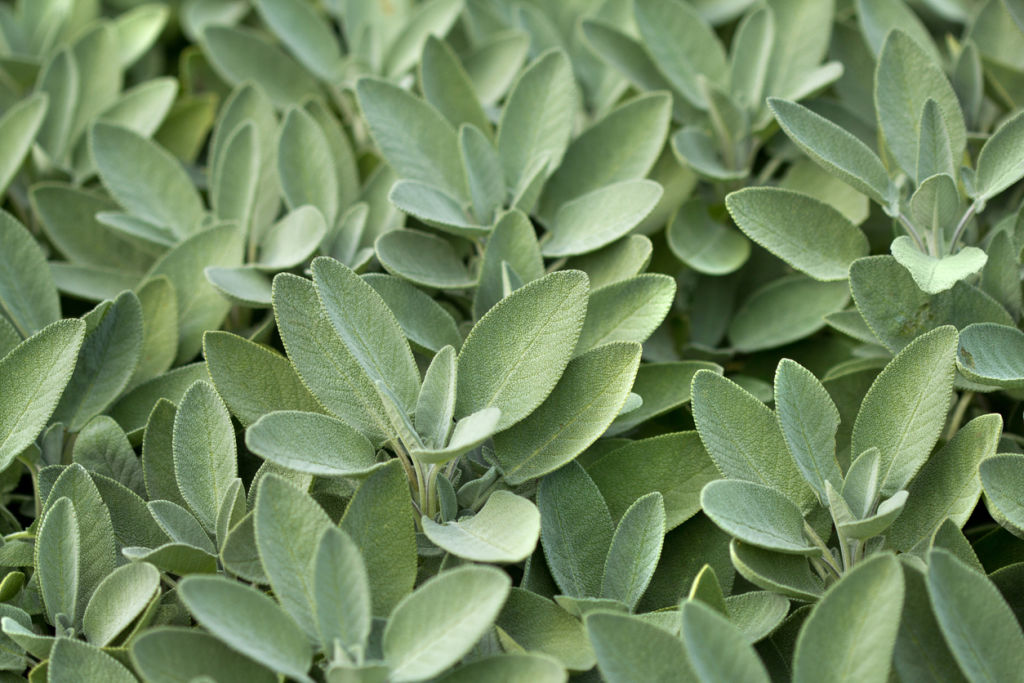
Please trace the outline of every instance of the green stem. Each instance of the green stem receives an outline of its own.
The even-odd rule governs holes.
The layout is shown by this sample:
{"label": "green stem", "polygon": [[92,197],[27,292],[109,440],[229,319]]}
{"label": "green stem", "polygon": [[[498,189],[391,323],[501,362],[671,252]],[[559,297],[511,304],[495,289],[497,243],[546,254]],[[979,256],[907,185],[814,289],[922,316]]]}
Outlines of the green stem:
{"label": "green stem", "polygon": [[974,395],[973,391],[968,390],[963,392],[955,407],[947,430],[945,436],[947,442],[953,438],[959,429],[966,414],[966,412]]}
{"label": "green stem", "polygon": [[978,205],[975,201],[965,212],[955,229],[949,245],[950,251],[952,251],[966,229],[967,225],[976,212]]}
{"label": "green stem", "polygon": [[833,570],[837,576],[842,576],[842,571],[835,561],[831,551],[820,537],[816,533],[812,527],[805,521],[804,524],[804,531],[810,539],[822,552],[822,558],[829,568]]}
{"label": "green stem", "polygon": [[930,253],[934,256],[936,255],[932,250],[928,249],[917,230],[904,213],[900,212],[898,215],[898,219],[917,246],[920,251]]}

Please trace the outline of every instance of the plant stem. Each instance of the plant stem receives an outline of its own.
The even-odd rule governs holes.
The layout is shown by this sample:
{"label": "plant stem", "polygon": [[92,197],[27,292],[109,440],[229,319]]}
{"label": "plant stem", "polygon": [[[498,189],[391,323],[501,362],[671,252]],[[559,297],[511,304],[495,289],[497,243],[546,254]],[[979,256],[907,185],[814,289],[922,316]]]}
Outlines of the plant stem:
{"label": "plant stem", "polygon": [[970,403],[974,396],[974,392],[969,390],[963,392],[955,407],[947,430],[945,436],[947,442],[953,438],[959,429]]}
{"label": "plant stem", "polygon": [[834,571],[837,576],[842,576],[842,571],[836,563],[832,555],[831,551],[820,537],[816,533],[812,527],[805,521],[804,524],[804,531],[813,543],[822,550],[824,562]]}
{"label": "plant stem", "polygon": [[977,207],[977,202],[973,202],[964,214],[956,227],[950,242],[950,251],[952,251],[961,237],[972,216],[976,213]]}
{"label": "plant stem", "polygon": [[901,212],[898,215],[898,219],[908,233],[914,241],[918,248],[923,252],[933,253],[931,255],[937,255],[927,248],[919,233],[907,217],[906,215]]}

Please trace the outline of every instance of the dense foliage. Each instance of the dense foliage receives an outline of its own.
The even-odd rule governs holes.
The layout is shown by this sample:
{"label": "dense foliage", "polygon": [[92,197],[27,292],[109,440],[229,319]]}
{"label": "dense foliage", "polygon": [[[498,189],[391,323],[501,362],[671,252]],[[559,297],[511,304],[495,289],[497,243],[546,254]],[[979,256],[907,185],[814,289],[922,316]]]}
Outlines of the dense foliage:
{"label": "dense foliage", "polygon": [[1024,681],[1024,347],[1021,259],[1024,236],[1024,2],[1017,0],[299,0],[15,0],[0,9],[0,680],[195,683],[446,681]]}

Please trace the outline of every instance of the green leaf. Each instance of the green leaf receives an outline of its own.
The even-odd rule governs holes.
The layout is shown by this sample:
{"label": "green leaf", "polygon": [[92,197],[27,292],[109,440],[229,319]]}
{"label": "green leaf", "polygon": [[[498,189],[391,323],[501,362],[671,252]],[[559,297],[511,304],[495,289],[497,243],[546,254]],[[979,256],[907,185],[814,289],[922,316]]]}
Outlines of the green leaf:
{"label": "green leaf", "polygon": [[995,454],[1003,422],[999,416],[990,414],[976,418],[960,429],[954,437],[928,460],[911,483],[906,508],[886,534],[888,542],[896,550],[921,552],[942,522],[948,518],[958,526],[964,525],[974,509],[981,491],[981,482],[978,477],[979,463]]}
{"label": "green leaf", "polygon": [[317,248],[327,234],[327,224],[322,213],[312,206],[303,205],[290,212],[268,229],[261,239],[258,267],[267,271],[277,271],[292,268],[304,262]]}
{"label": "green leaf", "polygon": [[711,82],[722,82],[727,78],[728,68],[724,49],[713,30],[699,14],[689,4],[675,0],[660,2],[649,0],[641,0],[635,3],[635,19],[645,45],[659,70],[685,98],[692,105],[702,109],[708,106],[699,88],[699,77],[703,76]]}
{"label": "green leaf", "polygon": [[123,390],[136,368],[143,340],[143,323],[141,306],[135,294],[126,290],[112,302],[103,302],[85,316],[86,332],[75,370],[53,415],[53,419],[64,423],[68,431],[79,432],[88,421],[105,409]]}
{"label": "green leaf", "polygon": [[890,214],[896,213],[897,191],[880,159],[866,145],[851,134],[825,118],[796,103],[776,98],[769,98],[768,103],[780,125],[793,142],[823,168],[880,204]]}
{"label": "green leaf", "polygon": [[546,184],[540,202],[539,215],[546,217],[554,216],[558,210],[568,202],[600,188],[621,182],[645,177],[656,161],[663,148],[671,113],[671,98],[667,93],[656,92],[644,94],[622,104],[597,121],[571,142],[561,163]]}
{"label": "green leaf", "polygon": [[83,628],[87,640],[98,647],[109,645],[140,615],[159,592],[160,582],[160,575],[154,566],[146,563],[135,563],[121,566],[105,578],[97,587],[84,611]]}
{"label": "green leaf", "polygon": [[331,652],[337,642],[350,651],[364,647],[371,630],[371,605],[369,581],[362,558],[357,547],[347,534],[333,526],[321,535],[314,560],[314,610],[320,638],[324,651]]}
{"label": "green leaf", "polygon": [[636,342],[645,342],[662,322],[672,306],[676,289],[675,281],[671,277],[658,273],[644,273],[593,291],[576,350],[578,354],[602,344],[627,341]]}
{"label": "green leaf", "polygon": [[[929,97],[924,103],[920,117],[919,130],[919,139],[917,147],[916,176],[919,187],[928,178],[937,174],[943,174],[952,178],[956,177],[955,159],[946,125],[942,118],[942,113],[936,101]],[[960,193],[956,193],[957,200]]]}
{"label": "green leaf", "polygon": [[318,542],[325,529],[331,526],[331,520],[319,505],[308,495],[277,475],[269,474],[260,481],[254,509],[255,537],[261,562],[279,603],[312,639],[318,636],[314,617],[316,606],[314,574]]}
{"label": "green leaf", "polygon": [[427,448],[442,448],[447,444],[449,434],[452,428],[457,380],[456,356],[453,347],[447,345],[435,355],[425,373],[415,409],[415,430],[422,438]]}
{"label": "green leaf", "polygon": [[194,515],[184,508],[169,501],[156,500],[148,502],[147,507],[153,518],[165,533],[173,542],[188,545],[206,552],[212,556],[216,551],[208,533],[202,526]]}
{"label": "green leaf", "polygon": [[113,419],[105,415],[101,415],[89,421],[75,439],[72,449],[72,461],[82,465],[91,472],[107,476],[139,495],[145,495],[144,478],[142,467],[125,433]]}
{"label": "green leaf", "polygon": [[[467,177],[474,217],[481,223],[490,223],[496,213],[505,202],[507,189],[505,185],[504,172],[496,149],[487,135],[474,125],[465,124],[459,128],[459,146]],[[462,222],[466,221],[457,215]]]}
{"label": "green leaf", "polygon": [[[281,108],[300,103],[304,99],[319,92],[319,87],[315,79],[293,59],[259,33],[252,30],[223,25],[209,25],[202,32],[201,43],[205,53],[215,71],[230,83],[236,85],[252,81],[260,86],[276,107]],[[307,35],[303,40],[309,40]]]}
{"label": "green leaf", "polygon": [[798,555],[791,555],[765,550],[733,539],[729,548],[732,564],[743,577],[755,585],[769,591],[795,599],[808,602],[814,602],[823,594],[824,588],[821,578],[811,571],[811,567],[806,558]]}
{"label": "green leaf", "polygon": [[246,429],[246,447],[254,453],[277,465],[300,472],[325,477],[362,477],[382,465],[377,462],[375,449],[368,439],[343,421],[322,414],[283,409],[265,414]]}
{"label": "green leaf", "polygon": [[34,563],[37,569],[39,589],[50,623],[62,630],[72,626],[79,617],[78,607],[79,580],[81,569],[81,545],[80,522],[70,498],[62,497],[51,504],[42,520],[36,545]]}
{"label": "green leaf", "polygon": [[597,657],[598,667],[605,680],[611,683],[632,683],[636,681],[677,681],[684,682],[700,680],[693,671],[681,640],[668,631],[629,615],[599,611],[587,615],[584,621]]}
{"label": "green leaf", "polygon": [[133,388],[166,372],[173,364],[177,353],[178,339],[177,295],[169,279],[161,276],[150,279],[137,288],[136,292],[142,309],[142,345],[138,361],[127,388]]}
{"label": "green leaf", "polygon": [[502,571],[488,567],[466,566],[445,572],[428,581],[396,606],[383,634],[383,655],[391,670],[391,681],[417,681],[435,676],[462,658],[492,625],[508,595],[511,582]]}
{"label": "green leaf", "polygon": [[774,348],[803,339],[825,326],[825,316],[842,310],[850,299],[849,285],[844,281],[821,282],[799,274],[795,274],[774,280],[752,293],[735,314],[729,326],[728,335],[733,347],[739,351],[750,352]]}
{"label": "green leaf", "polygon": [[148,418],[156,403],[162,398],[174,403],[179,402],[189,387],[197,380],[206,380],[209,376],[205,363],[199,362],[173,369],[160,376],[139,385],[122,396],[108,411],[129,436],[133,443],[139,443]]}
{"label": "green leaf", "polygon": [[149,273],[148,279],[163,275],[170,280],[177,294],[179,339],[177,363],[190,361],[201,348],[203,332],[209,329],[218,329],[232,306],[207,280],[203,269],[210,266],[230,267],[240,265],[242,260],[243,242],[239,233],[232,224],[221,224],[193,235],[177,245],[156,262]]}
{"label": "green leaf", "polygon": [[195,232],[204,211],[199,195],[181,164],[165,150],[153,142],[126,128],[105,123],[97,123],[92,127],[90,135],[90,148],[104,186],[121,205],[136,216],[159,226],[170,228],[176,236],[183,238]]}
{"label": "green leaf", "polygon": [[750,243],[737,231],[712,219],[703,203],[698,200],[689,200],[679,207],[668,226],[666,233],[669,248],[678,259],[697,272],[710,275],[722,275],[737,271],[750,257]]}
{"label": "green leaf", "polygon": [[10,183],[18,171],[43,123],[47,111],[49,98],[45,93],[40,92],[27,97],[8,108],[0,119],[0,149],[4,150],[0,159],[0,194],[5,193]]}
{"label": "green leaf", "polygon": [[144,679],[153,683],[177,683],[182,680],[192,680],[206,675],[222,683],[274,683],[277,679],[276,674],[224,645],[214,637],[202,631],[193,629],[159,627],[145,632],[132,642],[130,649],[131,659],[135,668]]}
{"label": "green leaf", "polygon": [[681,361],[662,363],[645,363],[641,365],[635,378],[632,391],[642,397],[643,404],[635,410],[618,416],[605,434],[611,436],[626,432],[632,428],[688,402],[690,398],[690,387],[693,376],[698,370],[705,369],[721,372],[720,367],[713,363],[701,361]]}
{"label": "green leaf", "polygon": [[516,196],[525,188],[529,177],[540,163],[548,169],[558,168],[568,146],[577,109],[577,95],[570,60],[562,50],[551,50],[542,54],[523,70],[508,96],[498,128],[497,145],[505,174],[506,184]]}
{"label": "green leaf", "polygon": [[501,410],[490,406],[459,420],[455,425],[447,445],[443,448],[432,449],[415,447],[410,449],[409,453],[416,459],[423,463],[434,465],[444,464],[480,446],[495,434],[501,418]]}
{"label": "green leaf", "polygon": [[257,195],[261,160],[256,125],[250,121],[237,127],[226,143],[220,163],[211,169],[210,188],[210,202],[215,216],[222,221],[236,221],[241,233],[248,236],[251,229],[251,221]]}
{"label": "green leaf", "polygon": [[625,180],[596,189],[563,204],[559,209],[550,228],[550,237],[542,246],[543,255],[550,257],[576,255],[590,252],[601,248],[625,235],[643,220],[656,206],[662,195],[662,187],[651,180]]}
{"label": "green leaf", "polygon": [[495,437],[494,456],[506,480],[513,484],[518,484],[555,470],[576,457],[601,436],[621,409],[631,387],[639,365],[641,348],[637,343],[616,342],[598,347],[577,357],[570,362],[554,390],[530,416]]}
{"label": "green leaf", "polygon": [[987,261],[987,254],[977,247],[965,246],[954,255],[938,258],[922,252],[915,246],[910,237],[905,235],[896,238],[891,245],[892,255],[902,266],[908,270],[919,288],[926,293],[935,294],[951,289],[957,282],[965,279],[981,270]]}
{"label": "green leaf", "polygon": [[6,469],[22,451],[33,442],[46,425],[72,375],[87,326],[84,321],[72,319],[58,321],[46,327],[16,347],[0,360],[0,386],[4,387],[3,399],[0,403],[0,467]]}
{"label": "green leaf", "polygon": [[528,217],[520,211],[512,210],[501,217],[496,223],[487,241],[482,262],[480,266],[478,286],[474,297],[473,308],[474,317],[479,319],[499,301],[504,297],[502,281],[503,264],[508,263],[524,282],[530,282],[545,275],[543,260],[534,229]]}
{"label": "green leaf", "polygon": [[313,117],[302,108],[292,108],[286,115],[282,125],[278,146],[277,163],[279,179],[286,204],[293,210],[305,205],[310,205],[318,209],[329,225],[334,225],[339,214],[339,182],[329,146],[324,131]]}
{"label": "green leaf", "polygon": [[256,8],[266,23],[282,40],[293,55],[307,68],[323,80],[333,82],[340,78],[342,70],[342,56],[337,37],[329,23],[320,17],[309,4],[296,0],[256,0]]}
{"label": "green leaf", "polygon": [[759,187],[732,193],[726,197],[727,207],[736,224],[748,237],[797,269],[818,280],[846,280],[851,262],[868,254],[868,242],[863,232],[832,206],[808,195],[779,188]]}
{"label": "green leaf", "polygon": [[102,680],[111,683],[135,683],[137,679],[126,667],[113,657],[97,647],[68,638],[58,638],[54,643],[48,662],[47,671],[48,681],[81,680]]}
{"label": "green leaf", "polygon": [[545,557],[554,579],[564,594],[573,597],[595,597],[600,595],[604,565],[614,532],[612,520],[599,490],[580,465],[573,462],[541,479],[537,494],[537,504],[541,512],[541,539]]}
{"label": "green leaf", "polygon": [[497,563],[513,563],[522,561],[533,553],[540,535],[540,514],[535,505],[526,499],[506,491],[499,490],[490,495],[482,509],[474,516],[440,524],[425,516],[422,519],[424,533],[435,545],[454,555],[474,562]]}
{"label": "green leaf", "polygon": [[1002,124],[987,140],[979,153],[975,178],[975,194],[978,200],[987,201],[1024,177],[1024,162],[1012,152],[1024,143],[1024,113],[1020,113]]}
{"label": "green leaf", "polygon": [[380,153],[400,178],[418,181],[435,187],[458,199],[466,198],[468,187],[459,152],[457,133],[439,112],[426,102],[391,84],[376,80],[363,78],[358,82],[357,89],[359,103]]}
{"label": "green leaf", "polygon": [[740,631],[723,616],[711,608],[697,601],[688,600],[683,602],[680,610],[682,623],[681,635],[686,648],[689,662],[700,681],[707,683],[730,680],[739,681],[769,681],[768,674],[756,653]]}
{"label": "green leaf", "polygon": [[174,420],[172,444],[175,476],[182,495],[196,516],[208,531],[214,531],[218,508],[226,489],[237,475],[236,452],[234,431],[228,411],[212,385],[204,381],[197,381],[184,394]]}
{"label": "green leaf", "polygon": [[801,509],[808,510],[815,501],[814,491],[803,478],[787,446],[781,427],[773,412],[759,400],[735,383],[709,370],[701,370],[694,375],[692,384],[694,420],[707,451],[721,472],[727,477],[766,485],[783,493]]}
{"label": "green leaf", "polygon": [[729,61],[729,82],[731,94],[736,101],[747,109],[758,110],[762,108],[771,52],[776,41],[776,32],[774,12],[768,7],[755,9],[747,14],[741,21],[736,29]]}
{"label": "green leaf", "polygon": [[179,583],[178,594],[197,621],[230,648],[276,671],[301,681],[311,681],[306,674],[312,661],[312,652],[304,634],[297,624],[271,599],[254,588],[222,577],[188,576]]}
{"label": "green leaf", "polygon": [[[428,35],[423,46],[422,58],[419,65],[421,86],[425,99],[447,118],[454,127],[458,128],[465,123],[475,128],[477,133],[490,132],[491,125],[478,99],[468,74],[451,47],[443,41],[432,35]],[[482,135],[483,141],[487,141],[488,135]]]}
{"label": "green leaf", "polygon": [[311,281],[289,274],[281,274],[274,278],[273,299],[275,316],[282,341],[292,363],[303,382],[317,399],[329,412],[355,427],[375,443],[383,442],[390,430],[374,385],[364,369],[334,329]]}
{"label": "green leaf", "polygon": [[456,417],[460,418],[488,407],[498,407],[502,413],[498,426],[499,431],[516,423],[535,410],[552,391],[573,353],[581,330],[586,310],[588,278],[578,270],[552,273],[520,288],[494,306],[474,327],[460,351]]}
{"label": "green leaf", "polygon": [[811,372],[790,359],[782,359],[777,368],[774,385],[774,397],[778,419],[789,450],[803,476],[818,494],[819,501],[827,501],[825,483],[829,482],[838,490],[842,484],[842,477],[836,457],[836,436],[840,422],[840,414],[826,389]]}
{"label": "green leaf", "polygon": [[635,608],[650,582],[660,558],[665,532],[665,509],[661,493],[654,491],[636,500],[622,516],[612,539],[605,564],[600,596],[624,602],[631,610]]}
{"label": "green leaf", "polygon": [[320,257],[313,262],[312,268],[317,294],[335,331],[371,380],[383,382],[408,411],[414,407],[420,384],[420,376],[407,341],[397,321],[380,296],[350,269],[336,260]]}
{"label": "green leaf", "polygon": [[782,494],[773,488],[746,481],[727,479],[710,482],[704,487],[701,494],[701,505],[705,513],[722,529],[745,543],[765,549],[788,554],[817,555],[822,552],[804,537],[804,520],[799,508]]}
{"label": "green leaf", "polygon": [[415,230],[394,230],[381,235],[375,242],[376,254],[382,265],[391,273],[423,287],[442,289],[468,289],[474,285],[475,281],[451,243],[443,237]]}
{"label": "green leaf", "polygon": [[529,652],[538,652],[555,658],[567,668],[580,671],[591,669],[595,663],[594,654],[582,625],[576,618],[550,600],[523,588],[513,588],[496,623],[501,643],[505,643],[510,640],[517,646]]}
{"label": "green leaf", "polygon": [[387,76],[393,78],[401,75],[414,65],[422,52],[428,36],[443,37],[458,18],[463,8],[463,3],[459,0],[431,0],[418,5],[402,29],[393,40],[384,60],[384,70]]}
{"label": "green leaf", "polygon": [[1024,459],[1016,455],[1006,454],[987,458],[980,463],[979,470],[982,484],[986,495],[987,507],[994,518],[1015,535],[1020,536],[1024,533],[1024,499],[1021,495],[1019,486],[1024,470]]}
{"label": "green leaf", "polygon": [[396,318],[404,333],[415,350],[422,351],[438,352],[445,346],[461,347],[462,338],[451,314],[445,308],[419,288],[402,279],[377,273],[370,273],[361,277],[379,294]]}
{"label": "green leaf", "polygon": [[948,645],[965,676],[970,680],[1012,680],[1019,675],[1024,662],[1024,634],[1019,623],[991,581],[944,550],[933,550],[928,555],[928,572],[927,585],[934,613]]}
{"label": "green leaf", "polygon": [[909,34],[897,29],[888,34],[880,54],[875,79],[875,102],[881,129],[888,148],[899,165],[913,177],[918,169],[918,142],[921,136],[921,113],[929,99],[938,105],[949,140],[953,160],[958,165],[966,144],[966,128],[957,96],[938,63]]}
{"label": "green leaf", "polygon": [[438,679],[440,683],[471,683],[482,680],[500,680],[512,683],[561,683],[567,680],[567,674],[561,665],[553,658],[541,655],[516,652],[489,656],[464,665]]}
{"label": "green leaf", "polygon": [[881,494],[888,497],[905,486],[927,459],[945,423],[955,371],[954,361],[957,345],[956,329],[946,326],[921,336],[898,354],[877,377],[864,399],[853,428],[851,453],[859,453],[876,446],[881,454]]}
{"label": "green leaf", "polygon": [[60,304],[55,283],[39,246],[27,229],[16,219],[8,213],[0,211],[0,241],[5,245],[0,257],[0,314],[10,320],[22,337],[29,337],[61,317]]}
{"label": "green leaf", "polygon": [[925,566],[918,570],[905,561],[902,567],[904,576],[905,596],[893,661],[895,672],[904,680],[924,679],[959,683],[966,680],[960,670],[947,645],[933,611],[926,584]]}
{"label": "green leaf", "polygon": [[171,11],[166,6],[155,4],[145,4],[129,10],[120,15],[115,21],[115,28],[117,32],[122,67],[128,68],[144,55],[160,35],[166,24]]}
{"label": "green leaf", "polygon": [[302,382],[287,359],[267,348],[234,334],[220,331],[207,331],[203,338],[203,350],[211,380],[230,410],[246,428],[268,413],[280,410],[320,411],[319,405]]}
{"label": "green leaf", "polygon": [[416,579],[417,569],[416,541],[411,508],[409,484],[398,461],[392,460],[384,467],[371,474],[361,485],[349,504],[339,525],[355,542],[363,556],[369,578],[374,616],[387,616],[399,601],[412,590]]}
{"label": "green leaf", "polygon": [[891,555],[877,555],[858,564],[831,587],[814,607],[800,630],[793,662],[793,681],[837,681],[848,680],[885,682],[889,679],[892,655],[895,644],[904,595],[902,572],[896,559]]}

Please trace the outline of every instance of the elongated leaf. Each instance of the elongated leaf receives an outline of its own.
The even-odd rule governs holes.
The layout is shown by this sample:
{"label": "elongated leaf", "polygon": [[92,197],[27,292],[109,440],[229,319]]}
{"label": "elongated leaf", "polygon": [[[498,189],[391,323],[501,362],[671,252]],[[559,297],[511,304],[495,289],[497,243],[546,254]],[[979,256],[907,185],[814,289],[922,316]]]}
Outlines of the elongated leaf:
{"label": "elongated leaf", "polygon": [[213,386],[203,380],[192,385],[184,395],[174,419],[173,442],[174,472],[182,495],[207,531],[214,531],[218,508],[228,486],[237,475],[236,450],[233,427],[227,410]]}
{"label": "elongated leaf", "polygon": [[275,670],[302,681],[312,680],[306,675],[313,657],[310,647],[298,625],[271,599],[252,587],[221,577],[189,576],[180,582],[178,592],[183,602],[196,619],[215,636],[231,648]]}
{"label": "elongated leaf", "polygon": [[577,346],[578,354],[602,344],[617,342],[645,342],[663,321],[670,309],[675,295],[676,287],[674,279],[659,273],[645,273],[605,286],[592,292],[586,316]]}
{"label": "elongated leaf", "polygon": [[979,470],[990,513],[1005,527],[1017,536],[1024,534],[1024,499],[1021,495],[1019,485],[1024,467],[1024,459],[1014,455],[1007,454],[988,458],[981,462]]}
{"label": "elongated leaf", "polygon": [[611,683],[630,683],[637,680],[656,681],[680,681],[681,683],[700,680],[693,671],[682,643],[678,637],[668,631],[632,616],[607,612],[595,612],[586,616],[585,624],[597,657],[598,667],[605,680]]}
{"label": "elongated leaf", "polygon": [[391,679],[395,681],[417,681],[437,675],[465,655],[493,623],[508,595],[511,583],[506,574],[494,568],[468,566],[445,572],[430,580],[396,606],[383,635],[383,655],[391,670]]}
{"label": "elongated leaf", "polygon": [[793,663],[793,681],[837,681],[848,680],[884,682],[888,680],[904,595],[902,572],[896,558],[890,555],[879,555],[860,563],[829,589],[811,612],[800,631]]}
{"label": "elongated leaf", "polygon": [[952,683],[960,683],[966,681],[949,649],[933,611],[927,587],[926,567],[918,569],[905,562],[903,566],[905,597],[893,662],[894,671],[905,680],[921,678]]}
{"label": "elongated leaf", "polygon": [[211,180],[211,202],[215,215],[222,220],[235,220],[243,234],[248,235],[258,187],[261,160],[259,156],[260,152],[255,124],[249,122],[238,127],[226,143],[222,162],[214,167]]}
{"label": "elongated leaf", "polygon": [[809,156],[826,170],[877,202],[888,212],[895,213],[896,190],[879,158],[866,145],[851,134],[833,123],[798,104],[777,98],[769,98],[769,105],[786,134]]}
{"label": "elongated leaf", "polygon": [[416,351],[424,349],[435,353],[449,345],[455,347],[461,346],[462,339],[451,313],[419,288],[399,278],[373,273],[362,277],[381,297],[395,316],[405,335]]}
{"label": "elongated leaf", "polygon": [[303,65],[322,79],[328,81],[336,81],[340,75],[342,58],[337,38],[329,24],[316,13],[309,4],[296,0],[259,0],[254,4],[266,22],[285,43],[288,48]]}
{"label": "elongated leaf", "polygon": [[978,198],[984,201],[994,196],[1024,177],[1024,163],[1011,151],[1019,148],[1024,140],[1024,114],[1018,114],[1000,126],[985,143],[978,157],[975,185]]}
{"label": "elongated leaf", "polygon": [[3,399],[0,403],[0,466],[5,468],[27,447],[33,442],[46,425],[72,375],[87,326],[84,321],[72,319],[54,322],[16,347],[0,360],[0,383],[4,388]]}
{"label": "elongated leaf", "polygon": [[443,37],[457,19],[463,7],[461,0],[430,0],[417,6],[404,27],[395,37],[385,58],[384,68],[387,75],[392,78],[399,76],[415,64],[429,36]]}
{"label": "elongated leaf", "polygon": [[108,645],[142,613],[159,590],[160,580],[159,572],[152,565],[145,563],[136,563],[122,566],[110,574],[100,583],[85,609],[83,621],[87,640],[98,647]]}
{"label": "elongated leaf", "polygon": [[60,638],[55,642],[48,661],[47,674],[49,681],[71,680],[77,678],[84,680],[102,680],[111,683],[134,683],[137,679],[127,668],[113,657],[97,647],[69,638]]}
{"label": "elongated leaf", "polygon": [[733,539],[729,547],[730,558],[737,571],[750,582],[766,590],[794,599],[810,602],[816,601],[824,591],[823,583],[820,577],[813,572],[806,558],[798,555],[791,555],[765,550]]}
{"label": "elongated leaf", "polygon": [[631,609],[635,608],[650,582],[661,554],[665,531],[665,508],[660,492],[653,492],[636,500],[623,515],[614,533],[605,564],[600,596],[621,601]]}
{"label": "elongated leaf", "polygon": [[542,245],[544,256],[561,256],[576,255],[594,251],[616,240],[629,232],[652,211],[662,196],[661,186],[651,180],[626,180],[599,188],[563,204],[555,216],[551,229],[551,238]]}
{"label": "elongated leaf", "polygon": [[317,413],[286,410],[266,413],[246,430],[246,448],[277,465],[300,472],[321,476],[349,477],[365,475],[380,466],[375,456],[375,449],[368,439],[343,421]]}
{"label": "elongated leaf", "polygon": [[38,582],[43,603],[52,624],[65,628],[75,623],[80,608],[78,604],[79,580],[81,558],[80,551],[82,540],[79,529],[80,522],[70,499],[62,496],[50,506],[41,524],[35,550],[35,564],[39,573]]}
{"label": "elongated leaf", "polygon": [[535,505],[526,499],[506,491],[495,491],[489,498],[481,510],[473,517],[443,524],[439,524],[426,517],[422,519],[424,532],[431,541],[447,552],[471,561],[493,563],[512,563],[524,560],[533,553],[540,536],[540,514]]}
{"label": "elongated leaf", "polygon": [[42,124],[47,111],[49,99],[45,93],[36,93],[8,108],[0,120],[0,149],[4,150],[0,158],[0,193],[6,192],[8,186],[20,167],[33,142]]}
{"label": "elongated leaf", "polygon": [[460,351],[456,417],[460,418],[487,407],[498,407],[502,413],[497,430],[505,429],[535,410],[551,392],[565,368],[575,348],[585,316],[588,281],[586,275],[578,271],[562,271],[553,273],[520,288],[494,306],[474,327]]}
{"label": "elongated leaf", "polygon": [[425,99],[446,117],[451,124],[457,128],[465,123],[475,128],[478,133],[490,132],[490,123],[476,95],[469,77],[454,51],[443,41],[431,35],[426,38],[420,63],[420,74],[421,86]]}
{"label": "elongated leaf", "polygon": [[160,627],[148,630],[133,641],[130,651],[134,667],[145,679],[154,683],[175,683],[183,678],[189,680],[206,676],[224,683],[274,683],[277,679],[273,672],[223,644],[214,637],[200,630],[192,629]]}
{"label": "elongated leaf", "polygon": [[848,283],[842,281],[820,282],[799,274],[778,278],[757,290],[749,297],[735,314],[728,330],[729,338],[735,348],[747,352],[773,348],[799,340],[824,327],[826,316],[840,311],[850,299]]}
{"label": "elongated leaf", "polygon": [[60,318],[60,305],[55,284],[42,252],[31,235],[19,221],[6,212],[0,212],[0,241],[5,246],[0,255],[0,313],[11,322],[23,338],[33,335],[47,325]]}
{"label": "elongated leaf", "polygon": [[728,195],[727,204],[730,214],[747,236],[795,268],[819,280],[846,280],[851,262],[868,254],[868,244],[863,232],[832,206],[804,194],[778,188],[750,188]]}
{"label": "elongated leaf", "polygon": [[450,242],[441,237],[424,232],[409,230],[396,230],[381,235],[375,243],[377,257],[389,272],[424,287],[443,289],[469,289],[475,281]]}
{"label": "elongated leaf", "polygon": [[321,536],[314,560],[314,609],[321,642],[325,651],[330,651],[337,642],[347,648],[362,648],[371,630],[371,608],[369,583],[365,567],[358,549],[348,535],[339,529],[331,527]]}
{"label": "elongated leaf", "polygon": [[976,247],[964,247],[954,255],[936,258],[917,249],[909,236],[900,236],[891,244],[891,251],[895,259],[908,270],[919,288],[926,293],[935,294],[951,289],[956,283],[980,271],[985,265],[987,258],[985,252]]}
{"label": "elongated leaf", "polygon": [[479,280],[473,303],[473,313],[476,318],[482,317],[490,308],[504,297],[503,286],[503,263],[508,263],[519,277],[526,283],[542,277],[544,273],[543,260],[534,229],[527,216],[518,210],[513,210],[501,217],[495,225],[488,239],[479,273]]}
{"label": "elongated leaf", "polygon": [[295,209],[304,205],[312,205],[320,211],[328,225],[334,225],[339,212],[339,182],[327,140],[323,130],[313,117],[301,108],[294,108],[288,112],[283,122],[278,147],[277,161],[279,177],[285,200],[290,209]]}
{"label": "elongated leaf", "polygon": [[754,650],[741,633],[728,619],[702,603],[688,599],[681,606],[682,629],[681,634],[686,647],[689,661],[700,680],[705,683],[729,680],[757,682],[769,680],[767,672]]}
{"label": "elongated leaf", "polygon": [[804,537],[804,519],[799,509],[783,495],[774,489],[749,482],[729,479],[711,482],[704,487],[701,496],[701,505],[705,513],[721,528],[743,542],[765,549],[789,554],[808,555],[818,555],[822,551]]}
{"label": "elongated leaf", "polygon": [[928,554],[928,591],[936,618],[954,657],[969,680],[1012,680],[1019,675],[1024,662],[1024,635],[1018,622],[998,591],[988,578],[974,570],[947,551],[936,549]]}
{"label": "elongated leaf", "polygon": [[955,370],[954,362],[957,345],[956,329],[946,326],[921,336],[897,355],[878,376],[865,397],[853,428],[852,452],[858,454],[876,446],[881,454],[882,477],[881,496],[888,497],[906,485],[928,457],[944,425]]}

